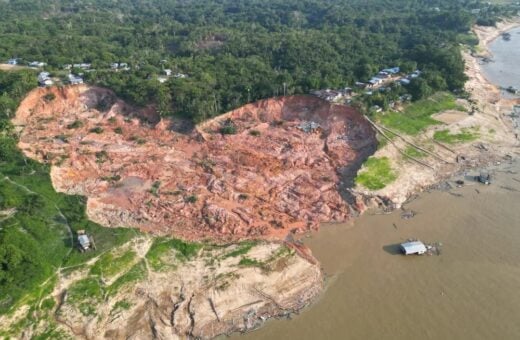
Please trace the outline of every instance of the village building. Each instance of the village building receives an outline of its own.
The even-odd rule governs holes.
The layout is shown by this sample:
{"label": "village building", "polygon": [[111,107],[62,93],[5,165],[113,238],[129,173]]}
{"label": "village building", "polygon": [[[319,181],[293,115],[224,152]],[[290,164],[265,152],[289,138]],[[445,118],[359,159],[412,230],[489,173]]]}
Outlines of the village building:
{"label": "village building", "polygon": [[382,71],[378,73],[376,77],[380,79],[385,79],[390,78],[390,74],[386,72]]}
{"label": "village building", "polygon": [[78,64],[72,64],[73,68],[77,68],[81,69],[86,70],[90,69],[92,65],[89,63],[80,63]]}
{"label": "village building", "polygon": [[28,64],[29,67],[36,68],[42,68],[47,65],[46,63],[37,61],[33,61]]}
{"label": "village building", "polygon": [[50,79],[50,74],[47,72],[41,72],[38,76],[38,82],[40,86],[49,86],[53,85],[53,82],[51,78]]}
{"label": "village building", "polygon": [[10,65],[17,65],[18,63],[18,59],[14,58],[10,59],[8,61],[9,66]]}
{"label": "village building", "polygon": [[83,84],[84,82],[82,77],[74,75],[75,74],[69,74],[68,76],[68,80],[70,84],[75,85],[79,84]]}
{"label": "village building", "polygon": [[400,68],[398,67],[394,67],[392,68],[384,69],[381,71],[392,75],[398,74],[400,72]]}
{"label": "village building", "polygon": [[160,83],[165,83],[168,79],[168,77],[164,76],[158,76],[157,79]]}
{"label": "village building", "polygon": [[375,77],[371,79],[368,82],[368,87],[373,87],[379,85],[383,82],[383,79]]}

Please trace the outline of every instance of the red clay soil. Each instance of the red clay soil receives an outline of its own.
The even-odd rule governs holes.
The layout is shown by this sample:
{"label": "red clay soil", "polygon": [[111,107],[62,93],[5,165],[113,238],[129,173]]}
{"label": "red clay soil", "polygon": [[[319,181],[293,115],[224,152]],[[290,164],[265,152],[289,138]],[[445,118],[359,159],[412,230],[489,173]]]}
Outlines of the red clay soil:
{"label": "red clay soil", "polygon": [[[188,240],[211,240],[215,242],[227,242],[242,239],[283,239],[291,232],[302,232],[317,227],[319,223],[345,221],[354,213],[340,194],[340,174],[354,164],[359,164],[375,146],[375,133],[356,110],[343,106],[336,106],[315,97],[297,96],[264,100],[243,107],[182,133],[175,129],[179,122],[155,117],[152,110],[137,111],[118,100],[110,90],[83,86],[71,87],[33,90],[22,103],[13,121],[21,130],[19,146],[26,155],[39,161],[52,163],[51,176],[54,187],[61,192],[84,195],[88,198],[87,213],[90,219],[106,226],[134,227],[160,235],[171,235]],[[319,123],[320,127],[308,133],[301,129],[302,121]],[[235,126],[236,134],[225,135],[220,132],[226,124]]]}

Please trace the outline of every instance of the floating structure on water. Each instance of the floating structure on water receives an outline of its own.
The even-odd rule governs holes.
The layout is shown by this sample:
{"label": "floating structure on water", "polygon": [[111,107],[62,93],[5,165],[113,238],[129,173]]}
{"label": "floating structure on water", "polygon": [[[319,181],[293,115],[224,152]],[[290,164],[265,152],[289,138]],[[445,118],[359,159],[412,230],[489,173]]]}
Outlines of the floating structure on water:
{"label": "floating structure on water", "polygon": [[402,243],[400,246],[401,251],[406,255],[410,255],[414,254],[421,255],[426,253],[427,249],[425,245],[425,244],[420,241],[410,241],[408,242]]}

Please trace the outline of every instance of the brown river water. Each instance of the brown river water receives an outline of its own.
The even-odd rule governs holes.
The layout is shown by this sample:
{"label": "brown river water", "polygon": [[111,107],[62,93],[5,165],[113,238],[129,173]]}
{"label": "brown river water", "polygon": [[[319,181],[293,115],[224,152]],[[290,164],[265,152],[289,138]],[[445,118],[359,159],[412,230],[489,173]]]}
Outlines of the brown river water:
{"label": "brown river water", "polygon": [[[468,180],[463,188],[454,188],[449,191],[434,191],[422,194],[405,207],[418,212],[414,218],[407,220],[401,219],[401,210],[384,216],[368,212],[350,224],[336,225],[324,225],[319,232],[304,240],[321,263],[328,277],[325,291],[317,302],[292,319],[270,321],[259,330],[243,335],[231,336],[237,339],[439,339],[520,339],[520,160],[503,165],[492,170],[493,183],[487,186]],[[417,238],[427,243],[442,242],[441,255],[405,256],[398,254],[396,245],[410,238]]]}
{"label": "brown river water", "polygon": [[[494,172],[495,181],[489,186],[469,182],[464,188],[455,188],[450,191],[461,196],[439,191],[421,194],[419,198],[405,207],[418,213],[413,219],[401,220],[400,210],[388,215],[365,215],[355,221],[354,225],[323,226],[320,232],[304,242],[309,245],[329,276],[326,290],[319,301],[291,320],[278,320],[269,322],[262,329],[240,337],[244,339],[483,339],[520,339],[520,181],[520,166],[518,162]],[[441,254],[429,256],[404,256],[397,253],[395,245],[409,238],[418,238],[425,242],[442,242]],[[497,171],[511,171],[515,174]]]}

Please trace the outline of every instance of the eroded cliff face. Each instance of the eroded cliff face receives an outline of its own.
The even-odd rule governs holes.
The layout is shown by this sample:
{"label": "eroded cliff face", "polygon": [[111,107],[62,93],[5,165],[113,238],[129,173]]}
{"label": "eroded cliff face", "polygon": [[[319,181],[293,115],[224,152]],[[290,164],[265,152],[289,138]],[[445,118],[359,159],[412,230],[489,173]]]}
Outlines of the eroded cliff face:
{"label": "eroded cliff face", "polygon": [[[353,210],[340,195],[340,177],[343,170],[361,162],[375,147],[375,134],[366,121],[351,108],[332,105],[315,97],[297,96],[265,100],[242,107],[192,129],[178,129],[179,121],[155,117],[152,110],[137,111],[120,101],[108,90],[84,86],[35,90],[23,101],[13,121],[21,130],[19,146],[28,157],[52,163],[51,176],[54,187],[61,192],[84,195],[88,198],[87,213],[92,220],[106,226],[136,227],[158,235],[172,235],[188,240],[212,240],[217,243],[247,239],[283,239],[291,232],[301,232],[316,228],[320,222],[346,221],[351,215]],[[227,130],[236,134],[222,134]]]}
{"label": "eroded cliff face", "polygon": [[[125,265],[102,271],[99,277],[93,267],[67,274],[58,273],[58,282],[54,294],[57,300],[57,307],[53,314],[61,330],[77,338],[94,339],[181,339],[186,338],[209,339],[222,334],[255,329],[271,317],[287,315],[301,309],[320,293],[323,286],[322,274],[318,265],[309,262],[296,254],[294,249],[278,243],[260,243],[248,248],[247,254],[240,256],[236,255],[245,245],[201,248],[197,254],[187,259],[172,248],[158,254],[148,238],[140,238],[112,252],[115,260],[126,254],[135,254],[133,260]],[[85,287],[93,285],[97,288],[85,293]]]}

